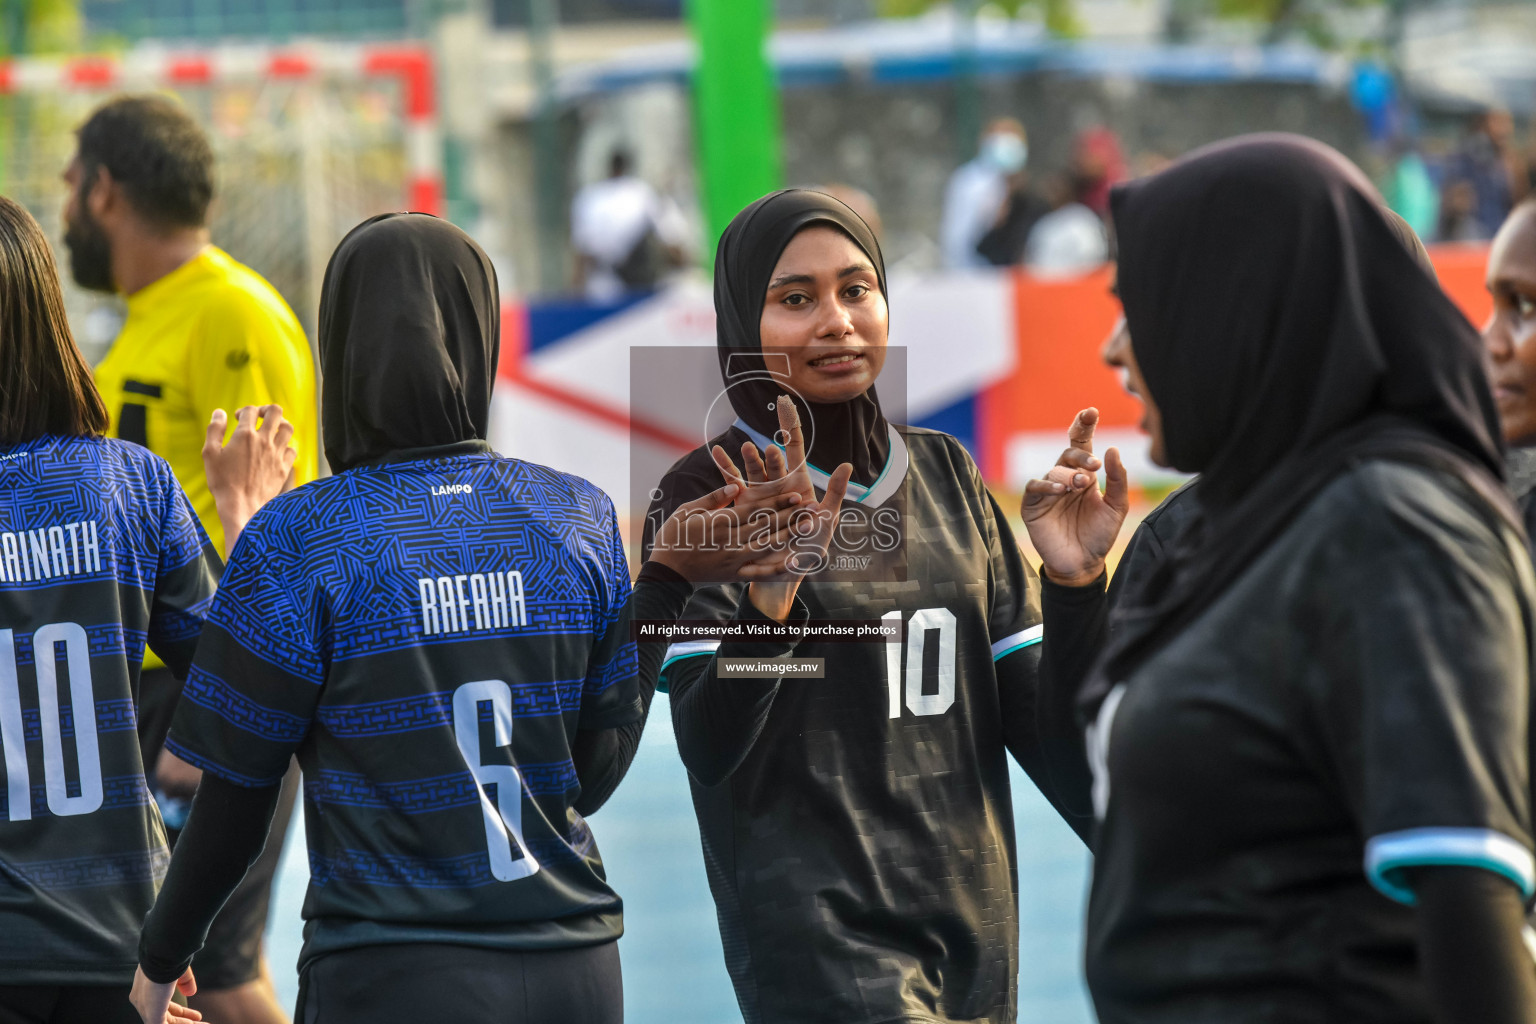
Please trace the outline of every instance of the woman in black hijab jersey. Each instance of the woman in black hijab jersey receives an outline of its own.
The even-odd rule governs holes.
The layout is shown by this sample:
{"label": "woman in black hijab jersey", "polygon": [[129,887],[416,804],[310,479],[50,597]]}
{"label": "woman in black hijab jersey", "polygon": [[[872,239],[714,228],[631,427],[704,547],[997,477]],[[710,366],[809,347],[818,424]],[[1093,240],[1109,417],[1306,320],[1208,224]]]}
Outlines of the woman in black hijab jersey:
{"label": "woman in black hijab jersey", "polygon": [[[689,774],[728,967],[747,1024],[1013,1021],[1017,972],[1016,864],[1006,752],[1010,750],[1053,801],[1074,790],[1086,805],[1088,780],[1080,748],[1058,777],[1041,758],[1033,727],[1041,664],[1037,583],[971,459],[954,437],[887,422],[873,383],[886,356],[886,284],[879,246],[868,227],[845,205],[821,193],[791,189],[762,198],[738,215],[720,239],[714,295],[722,373],[738,418],[731,429],[678,462],[663,479],[650,521],[735,474],[726,451],[742,453],[748,480],[777,474],[776,436],[789,397],[810,440],[783,439],[808,500],[851,471],[841,549],[874,554],[857,573],[827,566],[804,581],[697,589],[683,617],[727,621],[883,620],[905,626],[905,642],[693,643],[674,645],[664,668],[679,749]],[[749,679],[719,675],[719,658],[785,656],[824,659],[824,679]],[[798,444],[808,448],[805,469],[796,468]]]}
{"label": "woman in black hijab jersey", "polygon": [[1297,136],[1252,136],[1204,148],[1157,175],[1117,189],[1111,201],[1130,350],[1122,359],[1145,403],[1154,460],[1201,477],[1182,526],[1157,567],[1133,580],[1112,614],[1110,644],[1083,688],[1098,826],[1087,938],[1087,976],[1101,1022],[1320,1021],[1514,1024],[1536,1015],[1536,971],[1521,939],[1522,904],[1536,889],[1531,850],[1529,724],[1533,581],[1519,520],[1502,485],[1502,448],[1475,332],[1396,237],[1364,175],[1331,149]]}

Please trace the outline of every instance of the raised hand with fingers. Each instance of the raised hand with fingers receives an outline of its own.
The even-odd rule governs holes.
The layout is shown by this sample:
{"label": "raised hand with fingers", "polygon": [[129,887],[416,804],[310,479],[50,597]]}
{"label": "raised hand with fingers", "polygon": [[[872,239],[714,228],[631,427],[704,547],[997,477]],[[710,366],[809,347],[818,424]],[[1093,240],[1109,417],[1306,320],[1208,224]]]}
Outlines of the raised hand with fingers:
{"label": "raised hand with fingers", "polygon": [[760,453],[754,444],[749,441],[742,445],[743,467],[739,469],[720,445],[711,448],[711,455],[726,484],[738,487],[733,507],[744,510],[788,507],[796,504],[806,506],[816,502],[814,487],[807,484],[803,489],[800,479],[785,472],[785,455],[776,447],[771,447],[767,453]]}
{"label": "raised hand with fingers", "polygon": [[742,446],[744,473],[738,473],[718,445],[714,451],[716,461],[726,479],[749,489],[762,488],[766,494],[785,489],[800,495],[801,503],[789,513],[789,532],[783,543],[775,546],[757,560],[740,568],[740,578],[753,580],[748,591],[752,602],[763,614],[782,622],[788,618],[801,580],[823,567],[853,468],[848,462],[838,466],[831,476],[825,494],[818,502],[808,469],[799,413],[788,395],[780,395],[775,405],[780,424],[779,438],[784,442],[782,450],[776,445],[760,454],[750,442]]}
{"label": "raised hand with fingers", "polygon": [[225,443],[224,436],[228,420],[223,409],[215,409],[208,426],[202,453],[208,484],[215,501],[224,530],[227,558],[244,526],[260,507],[290,486],[296,451],[290,444],[293,434],[292,424],[285,420],[280,405],[245,406],[236,411],[236,429]]}
{"label": "raised hand with fingers", "polygon": [[780,395],[774,404],[780,427],[774,439],[777,443],[762,454],[750,440],[741,445],[742,468],[739,472],[722,447],[717,445],[710,451],[726,480],[743,486],[762,485],[774,491],[792,489],[800,493],[802,505],[808,506],[816,501],[815,487],[811,477],[799,412],[789,395]]}
{"label": "raised hand with fingers", "polygon": [[1069,431],[1069,446],[1043,478],[1027,482],[1020,512],[1031,540],[1044,563],[1045,572],[1053,582],[1071,586],[1087,585],[1104,573],[1106,558],[1129,511],[1129,482],[1118,448],[1107,449],[1102,464],[1106,479],[1105,491],[1099,491],[1096,474],[1102,463],[1093,453],[1093,439],[1099,416],[1095,407],[1079,411]]}
{"label": "raised hand with fingers", "polygon": [[828,552],[835,533],[841,508],[852,472],[852,465],[844,462],[831,474],[826,492],[820,501],[794,509],[790,514],[787,535],[777,534],[788,542],[786,547],[774,549],[756,561],[741,567],[740,576],[744,579],[771,581],[798,581],[821,570],[825,566]]}
{"label": "raised hand with fingers", "polygon": [[130,1000],[145,1024],[186,1024],[203,1020],[201,1013],[191,1008],[177,1004],[172,1001],[177,989],[185,996],[193,996],[198,988],[190,966],[175,982],[159,983],[150,981],[141,968],[137,968],[130,994]]}

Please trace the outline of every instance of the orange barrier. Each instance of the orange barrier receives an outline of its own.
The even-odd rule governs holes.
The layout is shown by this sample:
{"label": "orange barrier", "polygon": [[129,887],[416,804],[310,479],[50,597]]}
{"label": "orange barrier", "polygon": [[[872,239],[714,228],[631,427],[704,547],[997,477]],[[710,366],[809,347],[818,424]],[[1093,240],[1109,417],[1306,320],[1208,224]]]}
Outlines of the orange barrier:
{"label": "orange barrier", "polygon": [[[1005,475],[1004,453],[1010,438],[1021,433],[1061,432],[1062,438],[1077,411],[1089,405],[1098,406],[1104,427],[1134,427],[1141,419],[1140,404],[1123,391],[1117,374],[1103,364],[1100,351],[1121,312],[1118,301],[1109,291],[1111,271],[1107,268],[1071,281],[1039,281],[1020,273],[1014,275],[1014,299],[1018,360],[1013,374],[979,394],[977,412],[980,468],[987,480],[1002,480]],[[1491,301],[1483,284],[1487,250],[1483,245],[1433,246],[1430,254],[1443,288],[1476,326],[1485,322],[1491,311]]]}
{"label": "orange barrier", "polygon": [[1488,252],[1487,246],[1480,244],[1438,245],[1430,248],[1431,257],[1443,288],[1473,324],[1481,328],[1492,313],[1492,300],[1484,284]]}
{"label": "orange barrier", "polygon": [[1065,281],[1038,281],[1018,272],[1014,274],[1015,329],[1018,360],[1013,375],[980,392],[977,412],[980,467],[985,478],[994,482],[1005,478],[1004,450],[1011,435],[1021,432],[1065,431],[1078,409],[1096,404],[1106,425],[1135,425],[1141,419],[1140,404],[1124,392],[1116,373],[1106,366],[1098,354],[1120,314],[1119,302],[1109,291],[1111,271],[1107,268],[1081,278]]}

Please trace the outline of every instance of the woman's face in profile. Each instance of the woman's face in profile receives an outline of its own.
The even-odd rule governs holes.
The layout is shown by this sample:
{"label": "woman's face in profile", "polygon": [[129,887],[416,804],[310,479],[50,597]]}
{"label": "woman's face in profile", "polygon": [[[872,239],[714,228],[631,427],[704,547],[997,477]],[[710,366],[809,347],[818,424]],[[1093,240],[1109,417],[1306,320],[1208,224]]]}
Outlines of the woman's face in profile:
{"label": "woman's face in profile", "polygon": [[1536,206],[1519,206],[1498,232],[1490,251],[1486,284],[1494,299],[1494,312],[1481,333],[1488,361],[1489,374],[1506,442],[1518,445],[1536,443]]}
{"label": "woman's face in profile", "polygon": [[869,389],[883,369],[888,327],[888,308],[874,267],[865,252],[839,229],[814,225],[798,232],[784,249],[771,275],[760,320],[760,333],[763,351],[786,353],[790,362],[789,387],[811,401],[829,403],[848,401]]}
{"label": "woman's face in profile", "polygon": [[1149,436],[1149,458],[1157,465],[1167,467],[1168,463],[1160,413],[1151,396],[1136,360],[1126,319],[1122,314],[1100,352],[1107,365],[1119,369],[1124,389],[1143,404],[1144,414],[1140,426]]}

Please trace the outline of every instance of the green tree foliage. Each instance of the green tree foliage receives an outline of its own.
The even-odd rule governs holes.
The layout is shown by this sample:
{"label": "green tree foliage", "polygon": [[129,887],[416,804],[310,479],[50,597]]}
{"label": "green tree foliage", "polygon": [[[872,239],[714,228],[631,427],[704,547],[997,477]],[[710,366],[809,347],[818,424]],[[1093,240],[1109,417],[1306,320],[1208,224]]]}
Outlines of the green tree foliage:
{"label": "green tree foliage", "polygon": [[8,56],[65,52],[78,49],[83,39],[83,21],[77,0],[0,0],[0,55]]}
{"label": "green tree foliage", "polygon": [[[1408,0],[1172,0],[1169,10],[1168,35],[1175,40],[1195,35],[1195,25],[1211,19],[1249,22],[1262,26],[1263,41],[1273,43],[1294,36],[1302,36],[1321,47],[1330,48],[1337,45],[1328,21],[1329,10],[1386,5],[1394,12]],[[1027,12],[1037,13],[1052,34],[1070,38],[1082,35],[1082,28],[1074,0],[986,0],[984,7],[1014,17]],[[978,0],[877,0],[877,9],[883,17],[912,17],[939,6],[953,6],[962,11],[983,6]]]}
{"label": "green tree foliage", "polygon": [[1328,9],[1357,8],[1381,5],[1382,0],[1268,0],[1207,0],[1209,16],[1255,22],[1266,26],[1265,42],[1277,42],[1291,35],[1301,35],[1321,47],[1332,48],[1338,44],[1328,21]]}
{"label": "green tree foliage", "polygon": [[1077,15],[1074,0],[989,0],[984,4],[971,0],[957,0],[953,4],[943,0],[877,0],[877,11],[883,17],[912,17],[941,6],[969,7],[973,9],[981,7],[998,11],[1013,19],[1026,12],[1034,12],[1040,17],[1049,32],[1058,36],[1070,38],[1081,35],[1082,27]]}

